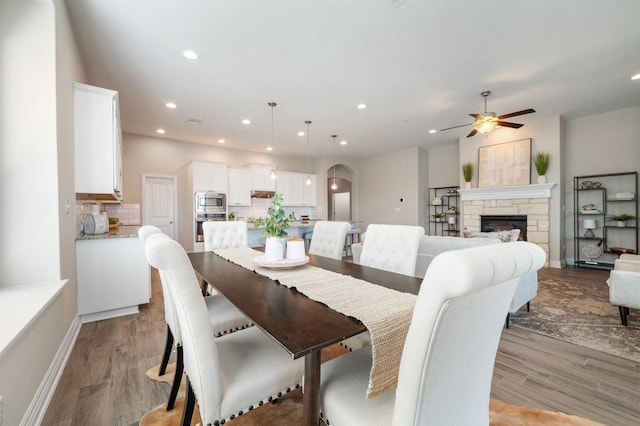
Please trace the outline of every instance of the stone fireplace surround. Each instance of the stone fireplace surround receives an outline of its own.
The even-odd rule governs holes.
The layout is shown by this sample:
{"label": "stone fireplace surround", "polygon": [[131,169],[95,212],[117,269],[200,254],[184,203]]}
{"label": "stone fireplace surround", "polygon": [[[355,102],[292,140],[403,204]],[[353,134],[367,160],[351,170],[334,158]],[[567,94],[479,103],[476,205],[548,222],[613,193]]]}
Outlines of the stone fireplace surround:
{"label": "stone fireplace surround", "polygon": [[551,189],[556,183],[538,184],[485,188],[460,189],[461,209],[461,229],[474,232],[480,230],[480,215],[527,215],[527,240],[538,245],[543,248],[547,256],[546,266],[548,266],[549,254],[549,243],[550,205]]}

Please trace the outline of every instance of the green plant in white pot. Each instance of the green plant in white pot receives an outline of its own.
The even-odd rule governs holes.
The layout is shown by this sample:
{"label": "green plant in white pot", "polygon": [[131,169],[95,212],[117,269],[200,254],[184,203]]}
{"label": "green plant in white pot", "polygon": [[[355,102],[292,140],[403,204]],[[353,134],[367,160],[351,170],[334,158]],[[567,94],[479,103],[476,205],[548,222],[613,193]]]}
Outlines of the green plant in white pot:
{"label": "green plant in white pot", "polygon": [[626,226],[626,222],[634,219],[634,216],[624,213],[625,214],[620,214],[612,216],[611,219],[612,220],[616,222],[616,226],[619,227],[624,227]]}
{"label": "green plant in white pot", "polygon": [[473,177],[474,166],[472,162],[467,162],[462,165],[462,170],[464,179],[466,184],[465,183],[465,188],[471,188],[471,181]]}
{"label": "green plant in white pot", "polygon": [[533,160],[538,176],[537,182],[540,184],[546,183],[546,173],[548,169],[550,161],[550,154],[545,152],[537,152]]}
{"label": "green plant in white pot", "polygon": [[273,196],[271,204],[265,217],[261,218],[255,219],[254,224],[254,228],[265,227],[261,235],[266,237],[265,250],[265,256],[268,261],[281,261],[284,255],[285,241],[284,237],[288,235],[285,229],[290,227],[295,218],[295,214],[292,212],[287,216],[282,207],[282,195],[277,193]]}

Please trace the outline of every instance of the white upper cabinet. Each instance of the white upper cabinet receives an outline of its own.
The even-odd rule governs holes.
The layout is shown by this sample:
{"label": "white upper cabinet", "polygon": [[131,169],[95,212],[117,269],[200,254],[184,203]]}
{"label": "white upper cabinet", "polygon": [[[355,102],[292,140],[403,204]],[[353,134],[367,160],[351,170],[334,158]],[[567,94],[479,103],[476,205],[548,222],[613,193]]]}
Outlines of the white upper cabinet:
{"label": "white upper cabinet", "polygon": [[288,206],[316,206],[317,202],[317,176],[313,174],[309,175],[312,181],[311,185],[306,185],[307,173],[291,172],[283,172],[278,173],[277,183],[276,184],[277,192],[282,193],[283,197],[283,205]]}
{"label": "white upper cabinet", "polygon": [[308,175],[311,179],[311,184],[309,185],[306,184],[306,180],[307,174],[304,174],[303,197],[303,206],[317,206],[317,174],[312,174]]}
{"label": "white upper cabinet", "polygon": [[79,198],[121,201],[123,196],[122,186],[122,135],[120,125],[118,93],[115,91],[74,82],[74,144],[75,190]]}
{"label": "white upper cabinet", "polygon": [[227,194],[228,192],[228,165],[221,163],[198,161],[194,161],[191,163],[192,181],[192,192],[200,192],[209,191]]}
{"label": "white upper cabinet", "polygon": [[251,175],[251,190],[262,191],[276,191],[276,180],[270,178],[270,173],[272,168],[270,165],[258,164],[250,164],[249,168]]}
{"label": "white upper cabinet", "polygon": [[229,183],[228,181],[229,190],[227,198],[227,202],[228,206],[251,206],[251,174],[249,169],[243,168],[229,168],[228,171]]}

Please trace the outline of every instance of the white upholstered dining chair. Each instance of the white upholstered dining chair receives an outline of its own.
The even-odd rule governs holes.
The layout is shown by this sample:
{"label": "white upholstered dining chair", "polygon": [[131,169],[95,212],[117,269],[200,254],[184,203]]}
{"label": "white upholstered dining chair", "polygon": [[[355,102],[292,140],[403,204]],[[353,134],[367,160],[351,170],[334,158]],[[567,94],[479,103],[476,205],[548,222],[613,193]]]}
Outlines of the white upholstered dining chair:
{"label": "white upholstered dining chair", "polygon": [[247,225],[246,221],[209,221],[202,224],[204,242],[204,247],[205,251],[210,251],[221,248],[228,248],[245,247],[248,245],[247,234]]}
{"label": "white upholstered dining chair", "polygon": [[[165,272],[158,270],[162,287],[165,319],[167,325],[165,345],[158,374],[164,376],[175,341],[176,347],[176,368],[172,386],[166,410],[171,410],[175,402],[184,370],[182,349],[181,345],[182,341],[180,330],[176,322],[174,308],[170,301],[169,290],[167,286],[168,278]],[[214,335],[219,336],[247,328],[253,325],[237,308],[221,295],[213,295],[204,297]],[[146,225],[139,228],[138,235],[146,248],[147,241],[159,239],[171,239],[158,228],[150,225]]]}
{"label": "white upholstered dining chair", "polygon": [[[363,265],[401,274],[413,276],[415,269],[420,241],[425,231],[421,226],[370,224],[367,228],[359,263]],[[351,351],[370,345],[370,336],[368,332],[364,332],[344,340],[341,345]]]}
{"label": "white upholstered dining chair", "polygon": [[525,242],[515,242],[446,252],[436,257],[429,267],[419,293],[401,358],[397,387],[375,398],[365,399],[371,365],[371,348],[368,347],[324,363],[321,368],[321,405],[323,414],[329,426],[354,425],[489,425],[489,403],[493,367],[504,320],[520,276],[540,268],[545,263],[545,253],[538,245]]}
{"label": "white upholstered dining chair", "polygon": [[370,224],[367,228],[366,237],[363,243],[362,252],[360,258],[360,264],[392,272],[413,276],[415,268],[419,244],[421,238],[425,233],[424,228],[419,226],[376,224]]}
{"label": "white upholstered dining chair", "polygon": [[345,243],[347,233],[351,227],[350,222],[330,221],[319,221],[314,224],[313,233],[309,250],[310,254],[332,258],[338,260],[342,260]]}
{"label": "white upholstered dining chair", "polygon": [[186,253],[178,243],[169,239],[150,239],[146,246],[146,253],[151,265],[166,274],[171,301],[174,307],[182,338],[185,371],[187,376],[187,391],[182,420],[182,425],[190,425],[195,403],[198,402],[202,420],[205,425],[217,425],[222,424],[299,386],[301,382],[304,366],[304,359],[295,360],[273,340],[257,327],[215,338],[205,303],[201,295],[196,277]]}

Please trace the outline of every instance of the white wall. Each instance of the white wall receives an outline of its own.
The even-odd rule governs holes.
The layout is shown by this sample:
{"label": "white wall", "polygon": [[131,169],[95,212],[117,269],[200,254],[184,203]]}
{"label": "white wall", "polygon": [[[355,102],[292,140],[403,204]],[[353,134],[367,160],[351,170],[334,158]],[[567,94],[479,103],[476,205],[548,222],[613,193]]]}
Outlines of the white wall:
{"label": "white wall", "polygon": [[[75,274],[75,216],[73,212],[73,134],[71,81],[77,76],[82,76],[64,5],[61,0],[6,0],[0,3],[0,44],[2,60],[0,64],[0,191],[3,200],[0,211],[0,285],[18,285],[69,278],[69,282],[62,291],[22,333],[0,359],[0,393],[4,398],[4,425],[17,425],[22,420],[77,313]],[[67,198],[71,207],[69,214],[64,213]],[[0,311],[0,325],[11,319],[3,318]]]}
{"label": "white wall", "polygon": [[460,144],[457,142],[452,144],[437,146],[429,149],[428,176],[428,187],[439,187],[456,186],[460,185]]}
{"label": "white wall", "polygon": [[[358,177],[360,185],[356,191],[359,202],[360,210],[359,218],[362,222],[361,229],[372,223],[400,224],[424,226],[424,217],[421,221],[421,211],[424,216],[423,203],[425,195],[420,191],[424,191],[428,183],[420,181],[420,162],[426,163],[426,157],[424,153],[420,155],[419,148],[410,148],[385,155],[367,158],[360,161]],[[404,202],[399,201],[404,198]]]}
{"label": "white wall", "polygon": [[573,176],[640,171],[640,106],[629,108],[566,121],[566,140],[565,197],[567,206],[565,218],[567,258],[573,259],[574,255],[573,236],[574,211],[573,200]]}
{"label": "white wall", "polygon": [[[562,147],[563,143],[562,119],[558,116],[531,119],[521,129],[499,128],[490,133],[487,138],[479,134],[471,138],[460,138],[459,144],[460,148],[460,164],[470,161],[475,165],[472,183],[475,188],[478,184],[478,149],[483,146],[492,145],[527,138],[532,138],[531,152],[533,157],[536,152],[543,151],[550,153],[550,166],[546,175],[548,183],[556,183],[551,192],[550,207],[550,219],[549,240],[550,257],[549,262],[552,267],[560,267],[564,262],[564,217],[563,213],[564,193],[564,180],[562,175],[563,155]],[[535,184],[538,176],[532,163],[531,168],[530,181]],[[458,169],[460,183],[464,182],[460,165]]]}

